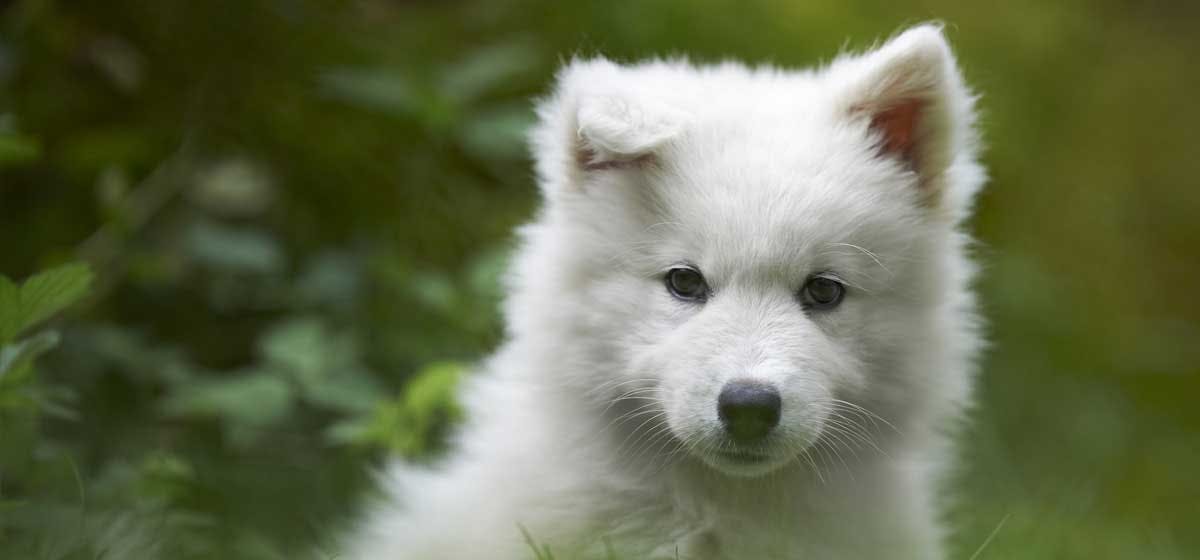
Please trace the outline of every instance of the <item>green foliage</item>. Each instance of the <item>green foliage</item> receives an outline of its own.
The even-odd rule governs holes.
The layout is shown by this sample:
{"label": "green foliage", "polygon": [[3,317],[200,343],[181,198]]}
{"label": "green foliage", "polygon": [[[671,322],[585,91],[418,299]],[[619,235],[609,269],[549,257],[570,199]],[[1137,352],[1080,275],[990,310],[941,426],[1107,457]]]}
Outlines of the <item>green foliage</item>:
{"label": "green foliage", "polygon": [[289,387],[284,379],[272,375],[252,371],[237,373],[229,379],[209,380],[198,381],[178,387],[173,395],[161,404],[166,416],[195,417],[206,417],[216,419],[229,429],[228,437],[234,445],[243,446],[254,443],[256,438],[265,429],[285,419],[291,411],[293,400]]}
{"label": "green foliage", "polygon": [[92,280],[92,273],[85,264],[68,264],[36,274],[19,285],[0,274],[0,416],[30,399],[36,400],[36,396],[29,388],[29,377],[34,359],[57,346],[59,339],[58,333],[51,330],[38,333],[21,340],[15,340],[17,336],[82,298],[87,292]]}
{"label": "green foliage", "polygon": [[[8,467],[14,459],[26,459],[15,455],[28,450],[27,446],[37,438],[36,423],[43,414],[70,416],[70,412],[56,402],[54,391],[39,386],[32,374],[36,359],[58,345],[60,339],[57,331],[45,330],[18,340],[18,336],[84,297],[92,282],[92,273],[85,264],[67,264],[33,275],[19,285],[0,274],[0,442],[11,444],[16,441],[17,447],[0,447],[0,467]],[[0,520],[24,514],[28,507],[27,500],[11,499],[0,485]],[[72,473],[81,497],[85,491],[72,462]],[[0,471],[0,481],[11,484],[7,479],[12,473],[6,468]],[[9,524],[0,521],[0,540],[8,533]]]}
{"label": "green foliage", "polygon": [[462,412],[457,404],[455,392],[463,372],[462,365],[454,363],[435,363],[416,373],[399,397],[383,401],[368,413],[331,427],[327,435],[331,442],[381,446],[400,456],[415,458],[437,444],[448,427],[461,418]]}
{"label": "green foliage", "polygon": [[40,145],[31,138],[15,134],[0,131],[0,167],[20,165],[34,161],[39,157],[41,152]]}
{"label": "green foliage", "polygon": [[518,526],[519,529],[526,543],[531,550],[534,560],[553,560],[554,556],[548,544],[539,544],[524,526]]}
{"label": "green foliage", "polygon": [[33,360],[58,345],[59,335],[53,331],[47,331],[32,336],[24,340],[8,345],[0,346],[0,384],[19,384],[23,382],[24,374],[28,372]]}
{"label": "green foliage", "polygon": [[[513,227],[530,216],[536,192],[523,138],[534,117],[529,99],[544,93],[560,60],[600,52],[621,59],[682,54],[703,62],[729,58],[797,66],[828,59],[841,44],[858,49],[908,23],[941,17],[980,101],[991,183],[979,204],[983,298],[993,341],[954,494],[954,557],[967,558],[1007,519],[977,558],[1192,558],[1200,548],[1194,526],[1200,425],[1200,301],[1187,291],[1200,271],[1194,255],[1200,200],[1193,122],[1198,121],[1196,3],[998,3],[849,1],[838,4],[669,0],[614,8],[611,2],[554,3],[536,0],[440,3],[225,0],[186,2],[17,0],[0,9],[0,266],[0,280],[0,558],[296,558],[335,531],[369,487],[367,471],[391,454],[424,461],[444,450],[444,435],[461,416],[452,390],[502,337],[497,305]],[[48,330],[40,326],[87,292],[88,301]],[[91,263],[96,279],[81,265],[45,266],[74,259]],[[530,544],[534,556],[550,556],[545,544]]]}
{"label": "green foliage", "polygon": [[0,113],[0,169],[11,166],[18,166],[31,163],[37,160],[42,152],[40,144],[36,139],[23,134],[16,130],[13,119]]}
{"label": "green foliage", "polygon": [[80,298],[87,292],[92,280],[92,273],[85,264],[68,264],[32,276],[19,286],[6,277],[0,274],[0,344],[5,344],[13,340],[15,336],[63,309]]}

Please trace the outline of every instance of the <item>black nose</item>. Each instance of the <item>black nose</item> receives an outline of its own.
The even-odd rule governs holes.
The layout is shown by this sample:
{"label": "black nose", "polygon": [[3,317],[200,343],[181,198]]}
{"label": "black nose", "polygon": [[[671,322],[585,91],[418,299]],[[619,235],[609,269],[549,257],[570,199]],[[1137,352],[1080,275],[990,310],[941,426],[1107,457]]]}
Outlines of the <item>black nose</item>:
{"label": "black nose", "polygon": [[780,418],[781,400],[779,393],[773,386],[759,382],[736,380],[726,384],[718,397],[718,409],[719,417],[726,429],[735,440],[744,443],[748,443],[763,437],[778,424]]}

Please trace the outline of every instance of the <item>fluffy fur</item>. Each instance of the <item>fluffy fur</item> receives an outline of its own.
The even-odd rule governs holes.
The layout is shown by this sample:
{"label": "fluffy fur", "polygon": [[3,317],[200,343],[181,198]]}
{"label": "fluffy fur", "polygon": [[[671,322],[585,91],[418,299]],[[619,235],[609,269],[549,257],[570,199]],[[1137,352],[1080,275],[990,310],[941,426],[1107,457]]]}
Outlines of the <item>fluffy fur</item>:
{"label": "fluffy fur", "polygon": [[[977,336],[965,236],[958,230],[984,177],[976,161],[972,101],[939,28],[920,25],[865,54],[841,56],[826,68],[810,71],[659,61],[624,66],[603,59],[575,60],[559,73],[554,94],[542,101],[532,143],[545,204],[536,221],[522,229],[505,308],[510,338],[464,391],[469,416],[454,454],[433,468],[396,465],[386,477],[387,496],[349,541],[347,557],[362,560],[532,559],[522,528],[561,558],[669,559],[935,559],[942,556],[934,487],[950,452],[948,435],[968,400]],[[722,386],[732,379],[748,379],[778,387],[783,403],[780,423],[767,440],[751,449],[761,460],[738,462],[716,452],[740,449],[725,436],[715,404]],[[713,291],[705,303],[679,301],[664,288],[664,273],[683,262],[701,270]],[[848,286],[842,305],[829,310],[805,309],[797,295],[808,277],[833,273]]]}

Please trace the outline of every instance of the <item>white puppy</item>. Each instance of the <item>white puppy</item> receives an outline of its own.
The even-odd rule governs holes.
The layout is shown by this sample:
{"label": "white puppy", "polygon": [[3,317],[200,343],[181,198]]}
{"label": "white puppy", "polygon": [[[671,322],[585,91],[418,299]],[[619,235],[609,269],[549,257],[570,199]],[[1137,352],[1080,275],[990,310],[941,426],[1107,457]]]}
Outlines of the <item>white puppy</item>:
{"label": "white puppy", "polygon": [[388,502],[374,509],[348,544],[347,557],[366,560],[510,560],[536,557],[524,533],[559,559],[934,559],[942,556],[935,490],[940,467],[952,456],[948,437],[968,399],[978,338],[964,233],[958,230],[985,175],[976,162],[972,101],[939,28],[920,25],[864,55],[843,56],[815,72],[657,61],[625,66],[600,59],[574,61],[560,72],[555,92],[541,103],[532,142],[545,203],[536,221],[523,229],[505,309],[510,338],[464,393],[469,416],[454,454],[434,469],[397,465],[387,477]]}

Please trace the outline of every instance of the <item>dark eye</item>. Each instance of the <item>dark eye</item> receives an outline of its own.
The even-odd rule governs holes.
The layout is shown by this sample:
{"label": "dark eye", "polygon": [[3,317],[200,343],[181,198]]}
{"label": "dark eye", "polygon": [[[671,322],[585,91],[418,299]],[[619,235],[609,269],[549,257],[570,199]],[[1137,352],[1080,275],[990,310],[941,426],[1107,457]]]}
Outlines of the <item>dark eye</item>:
{"label": "dark eye", "polygon": [[806,283],[801,291],[801,299],[805,308],[818,309],[832,309],[840,304],[845,294],[845,286],[837,280],[826,276],[812,276]]}
{"label": "dark eye", "polygon": [[670,293],[676,298],[687,301],[702,302],[707,298],[709,288],[703,276],[699,271],[689,267],[677,267],[669,270],[665,278],[666,285]]}

